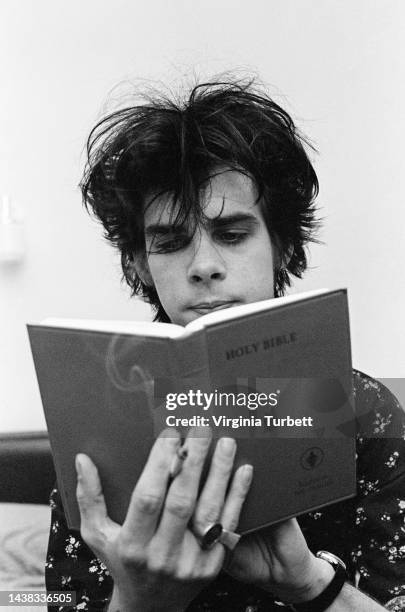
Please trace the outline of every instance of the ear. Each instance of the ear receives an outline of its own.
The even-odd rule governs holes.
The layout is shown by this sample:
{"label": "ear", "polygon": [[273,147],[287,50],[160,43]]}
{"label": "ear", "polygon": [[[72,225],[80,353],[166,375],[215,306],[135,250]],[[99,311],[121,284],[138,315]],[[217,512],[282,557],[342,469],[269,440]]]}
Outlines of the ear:
{"label": "ear", "polygon": [[146,256],[146,254],[140,255],[135,257],[133,265],[135,269],[136,273],[141,280],[143,284],[149,287],[153,287],[154,285],[153,279],[150,271]]}

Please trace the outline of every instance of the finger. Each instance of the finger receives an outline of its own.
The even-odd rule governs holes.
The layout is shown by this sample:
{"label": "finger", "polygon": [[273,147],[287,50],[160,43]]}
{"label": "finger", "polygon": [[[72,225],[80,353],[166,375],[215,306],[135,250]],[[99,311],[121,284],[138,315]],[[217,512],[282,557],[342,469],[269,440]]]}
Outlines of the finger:
{"label": "finger", "polygon": [[76,495],[80,513],[81,521],[81,534],[86,543],[95,549],[99,548],[105,533],[108,528],[115,524],[109,519],[101,484],[97,468],[90,458],[84,454],[77,454],[75,462],[78,477]]}
{"label": "finger", "polygon": [[243,504],[246,498],[252,481],[253,473],[253,465],[246,464],[238,468],[235,473],[226,499],[220,521],[225,529],[232,531],[236,530],[238,525],[239,519]]}
{"label": "finger", "polygon": [[84,454],[77,454],[75,461],[76,469],[78,478],[77,483],[76,495],[79,507],[82,523],[90,522],[95,525],[99,525],[103,523],[107,516],[107,511],[105,501],[97,468],[89,457]]}
{"label": "finger", "polygon": [[170,468],[180,443],[180,437],[177,431],[170,429],[162,432],[153,445],[146,464],[133,492],[125,521],[123,527],[123,534],[135,539],[139,545],[147,544],[155,532],[158,521],[165,499],[169,478]]}
{"label": "finger", "polygon": [[196,500],[198,495],[199,483],[204,463],[209,447],[211,439],[211,431],[207,428],[192,428],[184,444],[188,451],[187,457],[184,461],[182,470],[173,481],[168,492],[159,526],[156,533],[155,542],[163,554],[168,554],[172,551],[177,550],[181,544],[189,521],[194,511]]}
{"label": "finger", "polygon": [[236,444],[234,439],[224,437],[219,440],[213,455],[208,476],[198,500],[193,519],[193,525],[196,533],[202,536],[209,525],[218,522],[222,512],[227,488],[233,465],[236,449]]}

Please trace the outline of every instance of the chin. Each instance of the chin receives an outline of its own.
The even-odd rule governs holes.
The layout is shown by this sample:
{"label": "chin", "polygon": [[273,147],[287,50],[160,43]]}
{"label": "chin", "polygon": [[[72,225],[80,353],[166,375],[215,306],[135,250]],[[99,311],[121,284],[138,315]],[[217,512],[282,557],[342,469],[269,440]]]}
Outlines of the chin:
{"label": "chin", "polygon": [[170,319],[171,323],[181,326],[185,326],[189,323],[199,317],[195,313],[189,312],[184,312],[186,313],[181,313],[174,317]]}

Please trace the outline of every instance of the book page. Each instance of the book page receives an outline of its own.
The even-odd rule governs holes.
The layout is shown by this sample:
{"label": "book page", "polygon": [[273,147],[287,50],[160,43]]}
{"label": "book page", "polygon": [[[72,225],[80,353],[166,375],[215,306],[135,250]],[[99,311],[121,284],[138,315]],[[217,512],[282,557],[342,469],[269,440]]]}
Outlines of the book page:
{"label": "book page", "polygon": [[271,309],[282,307],[286,305],[332,292],[328,289],[320,289],[300,293],[288,296],[260,301],[215,311],[199,318],[193,321],[186,326],[187,332],[194,332],[202,329],[207,326],[212,325],[248,315]]}
{"label": "book page", "polygon": [[75,329],[113,333],[137,335],[143,335],[166,338],[175,338],[184,334],[184,327],[174,324],[145,321],[125,321],[103,320],[52,318],[47,318],[39,324],[45,327],[53,327]]}
{"label": "book page", "polygon": [[184,327],[175,324],[145,321],[122,321],[81,319],[47,318],[39,324],[43,326],[115,333],[137,335],[145,335],[153,337],[170,338],[178,338],[201,330],[208,326],[267,310],[283,307],[285,305],[326,294],[331,291],[327,289],[319,289],[279,298],[275,298],[214,311],[196,319]]}

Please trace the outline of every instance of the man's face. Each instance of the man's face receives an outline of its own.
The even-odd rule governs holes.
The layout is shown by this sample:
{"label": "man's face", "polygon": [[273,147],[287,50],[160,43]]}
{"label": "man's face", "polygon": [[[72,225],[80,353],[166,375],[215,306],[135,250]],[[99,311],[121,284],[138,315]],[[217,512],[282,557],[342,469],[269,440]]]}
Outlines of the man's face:
{"label": "man's face", "polygon": [[171,202],[169,196],[157,198],[145,211],[145,234],[147,258],[150,275],[162,305],[172,323],[184,325],[204,314],[223,308],[268,299],[274,297],[273,279],[274,259],[273,247],[259,206],[256,202],[256,190],[253,182],[241,173],[234,171],[224,171],[212,179],[204,209],[205,221],[197,226],[195,233],[185,228],[174,230],[170,222]]}

